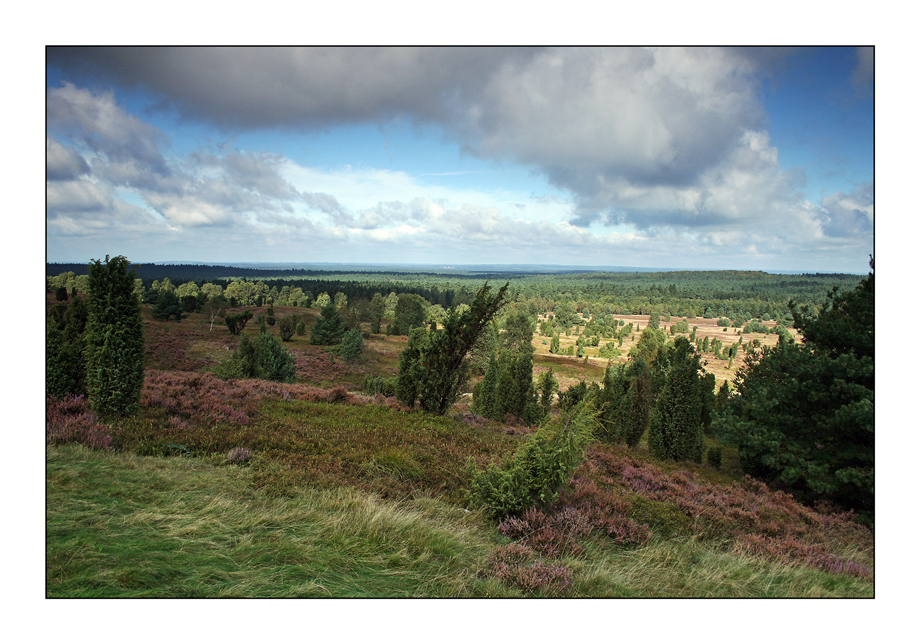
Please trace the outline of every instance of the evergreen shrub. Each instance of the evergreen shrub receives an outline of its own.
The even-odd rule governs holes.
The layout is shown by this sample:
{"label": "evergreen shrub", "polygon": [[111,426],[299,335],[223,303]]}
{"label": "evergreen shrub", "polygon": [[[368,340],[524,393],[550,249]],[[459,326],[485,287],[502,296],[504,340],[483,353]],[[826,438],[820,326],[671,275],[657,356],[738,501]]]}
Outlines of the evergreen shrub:
{"label": "evergreen shrub", "polygon": [[482,471],[471,467],[469,496],[473,502],[483,506],[493,515],[497,517],[519,514],[533,506],[548,507],[555,501],[562,487],[569,479],[583,459],[589,442],[592,438],[597,427],[596,414],[591,403],[581,405],[570,414],[543,424],[518,448],[504,467],[500,468],[492,464]]}

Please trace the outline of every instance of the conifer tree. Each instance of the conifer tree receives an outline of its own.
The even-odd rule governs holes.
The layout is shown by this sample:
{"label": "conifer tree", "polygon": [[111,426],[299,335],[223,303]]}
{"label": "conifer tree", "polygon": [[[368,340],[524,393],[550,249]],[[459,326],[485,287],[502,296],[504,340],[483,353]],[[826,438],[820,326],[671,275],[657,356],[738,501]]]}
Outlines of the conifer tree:
{"label": "conifer tree", "polygon": [[495,295],[491,295],[491,288],[486,284],[479,291],[471,304],[461,314],[459,307],[451,307],[441,328],[434,331],[426,331],[423,327],[410,336],[409,346],[400,355],[400,370],[397,381],[397,400],[412,408],[418,402],[422,409],[431,413],[442,415],[456,402],[469,376],[469,366],[467,355],[482,330],[501,308],[508,284],[504,285]]}
{"label": "conifer tree", "polygon": [[702,390],[705,380],[699,358],[686,338],[679,337],[667,352],[668,367],[663,388],[656,398],[649,425],[649,447],[655,457],[702,462],[704,441],[703,436],[703,417],[704,411]]}
{"label": "conifer tree", "polygon": [[347,330],[347,328],[341,315],[335,305],[330,301],[322,308],[320,317],[311,329],[309,342],[313,345],[333,345],[339,343]]}
{"label": "conifer tree", "polygon": [[558,389],[558,382],[555,377],[551,368],[540,376],[538,385],[541,409],[544,418],[548,416],[550,412],[554,396]]}
{"label": "conifer tree", "polygon": [[128,270],[129,261],[121,255],[111,259],[107,255],[104,263],[94,259],[89,265],[89,301],[85,351],[87,371],[87,389],[92,409],[103,416],[128,415],[137,410],[144,373],[144,352],[143,323],[139,303],[134,293],[135,269]]}

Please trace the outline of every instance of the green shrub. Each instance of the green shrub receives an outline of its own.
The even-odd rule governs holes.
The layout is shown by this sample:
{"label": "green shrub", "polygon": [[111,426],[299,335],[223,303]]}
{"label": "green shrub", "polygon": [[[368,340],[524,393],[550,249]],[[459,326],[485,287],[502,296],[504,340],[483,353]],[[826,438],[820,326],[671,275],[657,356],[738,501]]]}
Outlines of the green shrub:
{"label": "green shrub", "polygon": [[368,375],[365,377],[363,384],[363,391],[370,395],[380,394],[386,397],[392,397],[396,395],[396,377],[387,378],[380,376]]}
{"label": "green shrub", "polygon": [[341,357],[345,360],[349,362],[355,361],[362,355],[365,345],[363,337],[360,331],[356,329],[351,329],[345,333],[338,350]]}
{"label": "green shrub", "polygon": [[294,381],[296,359],[282,344],[278,337],[267,334],[259,334],[254,341],[248,335],[242,338],[238,350],[233,353],[230,358],[219,365],[215,370],[215,375],[224,379],[234,379],[255,378],[285,382]]}
{"label": "green shrub", "polygon": [[281,319],[279,325],[279,331],[282,341],[287,342],[291,340],[295,332],[296,324],[295,318],[292,314],[291,316],[287,316]]}
{"label": "green shrub", "polygon": [[228,313],[225,317],[225,322],[231,335],[239,335],[248,322],[253,316],[251,311],[248,310],[241,313]]}
{"label": "green shrub", "polygon": [[761,323],[752,321],[743,326],[742,332],[745,334],[752,333],[760,333],[767,334],[771,332],[771,331],[768,327]]}
{"label": "green shrub", "polygon": [[500,468],[491,463],[485,470],[472,469],[469,496],[472,501],[485,507],[493,516],[500,517],[520,513],[533,506],[549,506],[555,501],[561,489],[582,461],[588,444],[592,438],[597,425],[596,414],[591,403],[579,405],[573,413],[542,425],[515,452],[505,467]]}

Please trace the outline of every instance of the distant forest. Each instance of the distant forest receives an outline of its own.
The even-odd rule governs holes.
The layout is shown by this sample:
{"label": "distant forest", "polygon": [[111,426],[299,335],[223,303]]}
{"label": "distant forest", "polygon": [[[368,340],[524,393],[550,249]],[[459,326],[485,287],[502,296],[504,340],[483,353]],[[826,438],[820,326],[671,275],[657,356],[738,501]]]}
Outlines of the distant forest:
{"label": "distant forest", "polygon": [[[789,320],[789,300],[816,310],[835,286],[845,291],[854,288],[863,276],[844,274],[777,274],[758,271],[727,271],[607,272],[566,270],[558,272],[507,272],[488,270],[452,270],[411,272],[407,269],[357,271],[352,267],[336,270],[304,268],[260,268],[181,264],[142,264],[132,266],[146,289],[151,289],[155,281],[169,280],[177,286],[192,281],[199,287],[208,282],[225,287],[233,281],[263,282],[273,295],[299,288],[312,299],[324,294],[342,293],[351,301],[373,298],[374,294],[414,293],[426,299],[429,304],[446,307],[469,303],[483,282],[509,283],[509,299],[534,314],[553,310],[562,303],[585,315],[622,314],[646,315],[653,312],[681,317],[723,317],[735,320],[761,319]],[[48,278],[70,272],[76,276],[87,274],[87,264],[48,263]]]}

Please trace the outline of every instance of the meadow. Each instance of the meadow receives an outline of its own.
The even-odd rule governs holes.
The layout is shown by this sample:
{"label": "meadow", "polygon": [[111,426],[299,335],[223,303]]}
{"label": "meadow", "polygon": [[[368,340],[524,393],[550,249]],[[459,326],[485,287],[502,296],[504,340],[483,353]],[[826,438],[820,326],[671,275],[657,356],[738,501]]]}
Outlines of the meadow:
{"label": "meadow", "polygon": [[[404,409],[395,399],[361,392],[366,375],[394,376],[406,336],[369,335],[362,359],[352,364],[296,335],[286,345],[296,358],[295,383],[220,379],[209,372],[238,346],[239,338],[194,312],[180,322],[153,320],[145,304],[146,372],[139,414],[107,424],[95,417],[84,398],[50,400],[47,407],[47,489],[46,594],[53,597],[874,597],[874,533],[850,514],[833,507],[808,507],[743,475],[735,451],[725,446],[721,466],[654,460],[644,441],[635,449],[595,442],[555,504],[512,517],[492,518],[467,499],[470,467],[502,462],[534,429],[519,423],[490,421],[472,414],[467,396],[442,418]],[[547,336],[533,335],[535,375],[551,367],[563,386],[601,379],[608,361],[590,347],[583,358],[549,354]],[[726,345],[738,341],[740,329],[718,326],[715,319],[688,319],[699,335],[720,336]],[[708,356],[706,368],[720,381],[729,380],[740,365]],[[300,315],[309,326],[320,315],[317,309],[275,306],[275,316]],[[744,341],[776,342],[776,334],[744,334]],[[639,336],[637,332],[620,346],[622,361]],[[648,315],[616,316],[646,327]],[[574,335],[561,337],[563,347],[575,342]],[[259,333],[252,322],[242,333]],[[682,318],[661,322],[665,329]],[[265,308],[250,307],[257,317]]]}

